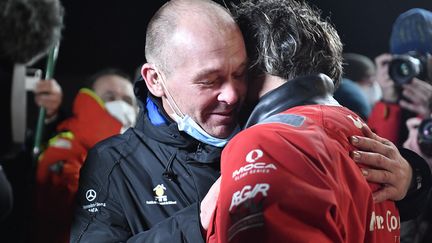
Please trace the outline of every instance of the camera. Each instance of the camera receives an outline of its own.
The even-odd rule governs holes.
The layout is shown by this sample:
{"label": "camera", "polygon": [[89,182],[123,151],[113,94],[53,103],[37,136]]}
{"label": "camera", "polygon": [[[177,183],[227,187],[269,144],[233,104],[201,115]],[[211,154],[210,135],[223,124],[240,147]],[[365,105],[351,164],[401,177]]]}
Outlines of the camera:
{"label": "camera", "polygon": [[428,55],[422,55],[416,52],[408,52],[410,53],[399,55],[394,55],[392,59],[389,64],[389,76],[397,85],[401,85],[409,83],[414,77],[416,77],[422,80],[426,80],[427,78]]}
{"label": "camera", "polygon": [[427,118],[429,119],[424,119],[420,124],[418,128],[418,135],[417,139],[421,152],[426,155],[430,157],[432,157],[432,118]]}

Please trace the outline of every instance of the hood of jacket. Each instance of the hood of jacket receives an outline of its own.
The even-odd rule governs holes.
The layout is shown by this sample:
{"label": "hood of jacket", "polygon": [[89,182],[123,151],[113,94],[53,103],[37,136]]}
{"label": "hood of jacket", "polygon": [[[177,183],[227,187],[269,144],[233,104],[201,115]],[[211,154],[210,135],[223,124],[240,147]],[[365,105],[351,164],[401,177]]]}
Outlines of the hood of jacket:
{"label": "hood of jacket", "polygon": [[121,133],[120,132],[122,125],[119,121],[109,114],[105,108],[104,103],[92,90],[85,88],[79,90],[79,92],[74,101],[73,108],[73,116],[60,123],[56,130],[61,131],[72,131],[82,144],[87,148],[93,147],[98,142],[113,135]]}

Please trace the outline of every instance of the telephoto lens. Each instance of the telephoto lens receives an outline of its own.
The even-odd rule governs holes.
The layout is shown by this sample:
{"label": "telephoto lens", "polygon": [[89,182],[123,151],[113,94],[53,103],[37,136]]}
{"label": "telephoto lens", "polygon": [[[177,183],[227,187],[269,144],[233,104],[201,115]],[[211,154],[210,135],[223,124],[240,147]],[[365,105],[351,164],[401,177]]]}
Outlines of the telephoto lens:
{"label": "telephoto lens", "polygon": [[421,152],[429,157],[432,157],[432,118],[427,118],[429,119],[424,119],[421,123],[418,129],[418,142]]}
{"label": "telephoto lens", "polygon": [[415,77],[422,79],[426,76],[427,58],[408,54],[402,55],[394,55],[389,65],[389,74],[392,80],[398,85],[402,85],[408,83]]}

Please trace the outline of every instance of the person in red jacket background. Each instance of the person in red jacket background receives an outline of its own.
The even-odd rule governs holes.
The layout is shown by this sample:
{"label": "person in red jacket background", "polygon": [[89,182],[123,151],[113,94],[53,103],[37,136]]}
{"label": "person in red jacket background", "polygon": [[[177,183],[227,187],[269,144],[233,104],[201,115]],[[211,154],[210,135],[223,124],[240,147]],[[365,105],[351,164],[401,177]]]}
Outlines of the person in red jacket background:
{"label": "person in red jacket background", "polygon": [[37,242],[69,242],[69,233],[73,212],[75,195],[78,188],[79,172],[81,167],[85,160],[88,150],[98,142],[104,139],[122,132],[127,128],[134,125],[136,114],[136,103],[131,82],[127,75],[118,70],[112,69],[101,70],[90,79],[90,88],[81,88],[75,99],[73,107],[73,116],[65,120],[57,127],[58,135],[49,140],[48,146],[40,156],[37,170],[36,183],[36,213],[35,217],[36,223],[34,228],[36,236],[33,240]]}
{"label": "person in red jacket background", "polygon": [[[220,191],[215,215],[207,234],[207,242],[399,242],[400,217],[394,202],[389,200],[375,202],[372,193],[380,189],[380,184],[366,182],[367,166],[360,164],[354,149],[347,137],[356,138],[370,132],[364,122],[353,112],[339,105],[331,96],[342,75],[342,46],[339,36],[330,23],[320,18],[319,13],[305,3],[287,0],[243,1],[234,11],[245,38],[252,65],[250,73],[249,104],[259,99],[246,123],[246,129],[232,139],[222,152]],[[394,147],[389,141],[375,136],[380,143]],[[348,155],[354,153],[353,159]],[[391,198],[398,201],[402,198]]]}

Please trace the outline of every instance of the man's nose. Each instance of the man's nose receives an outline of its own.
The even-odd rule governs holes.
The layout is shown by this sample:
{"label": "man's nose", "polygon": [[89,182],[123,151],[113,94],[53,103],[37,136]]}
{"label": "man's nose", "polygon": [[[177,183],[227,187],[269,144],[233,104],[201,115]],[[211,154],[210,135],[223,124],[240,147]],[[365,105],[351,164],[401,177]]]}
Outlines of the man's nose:
{"label": "man's nose", "polygon": [[244,82],[234,79],[229,79],[221,88],[221,90],[218,99],[221,102],[227,103],[229,105],[233,105],[237,103],[242,99],[245,94],[246,87]]}

